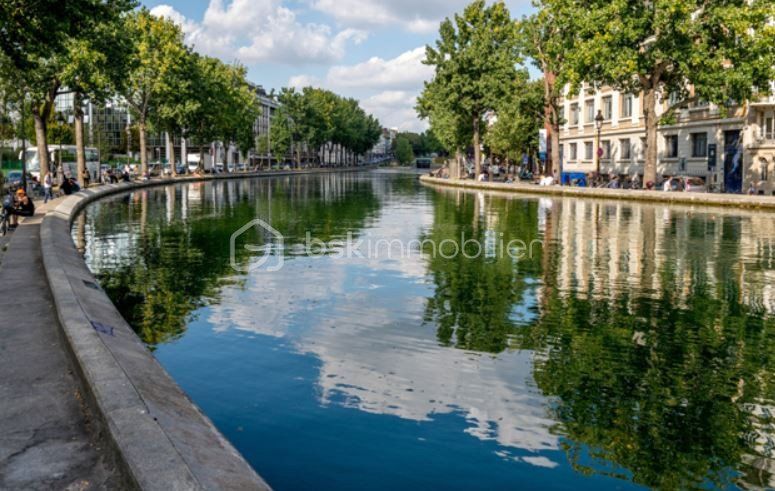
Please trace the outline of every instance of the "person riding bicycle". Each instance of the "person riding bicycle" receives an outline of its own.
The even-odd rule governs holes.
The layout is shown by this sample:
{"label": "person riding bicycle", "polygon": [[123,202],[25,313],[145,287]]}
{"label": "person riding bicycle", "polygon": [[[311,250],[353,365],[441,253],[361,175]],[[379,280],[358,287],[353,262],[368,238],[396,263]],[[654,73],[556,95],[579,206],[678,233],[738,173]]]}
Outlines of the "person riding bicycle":
{"label": "person riding bicycle", "polygon": [[18,224],[18,216],[26,217],[30,217],[34,215],[35,207],[31,198],[26,194],[25,190],[20,188],[16,191],[16,195],[10,213],[9,220],[11,228],[15,228]]}

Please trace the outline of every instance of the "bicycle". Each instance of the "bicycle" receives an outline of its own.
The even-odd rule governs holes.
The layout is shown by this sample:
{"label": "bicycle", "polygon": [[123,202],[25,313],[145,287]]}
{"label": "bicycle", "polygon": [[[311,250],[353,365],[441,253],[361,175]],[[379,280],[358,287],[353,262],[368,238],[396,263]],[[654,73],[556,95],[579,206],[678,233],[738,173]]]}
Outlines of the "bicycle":
{"label": "bicycle", "polygon": [[10,217],[12,213],[13,207],[13,198],[7,195],[2,204],[2,210],[0,210],[0,236],[4,237],[7,233],[9,228],[9,223]]}

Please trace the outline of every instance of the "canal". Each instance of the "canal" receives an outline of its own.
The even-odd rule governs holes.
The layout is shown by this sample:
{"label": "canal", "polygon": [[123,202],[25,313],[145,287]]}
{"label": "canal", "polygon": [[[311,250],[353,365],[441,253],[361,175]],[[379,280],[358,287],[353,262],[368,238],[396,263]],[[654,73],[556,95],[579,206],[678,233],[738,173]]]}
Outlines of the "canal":
{"label": "canal", "polygon": [[[771,214],[568,199],[538,199],[423,187],[412,174],[381,171],[194,183],[136,191],[93,203],[74,221],[73,237],[103,288],[164,367],[274,489],[599,489],[775,486],[775,335],[775,221]],[[256,223],[234,239],[233,234],[258,218],[282,235]]]}

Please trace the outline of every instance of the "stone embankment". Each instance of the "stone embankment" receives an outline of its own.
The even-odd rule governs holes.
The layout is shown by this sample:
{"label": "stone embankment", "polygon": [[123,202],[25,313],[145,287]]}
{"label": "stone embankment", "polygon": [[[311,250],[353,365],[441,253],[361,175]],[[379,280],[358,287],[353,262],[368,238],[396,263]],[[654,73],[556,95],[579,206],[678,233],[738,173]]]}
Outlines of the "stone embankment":
{"label": "stone embankment", "polygon": [[563,186],[540,186],[531,184],[491,182],[480,182],[469,180],[444,179],[424,175],[419,178],[425,184],[455,188],[461,188],[540,196],[570,197],[613,200],[623,200],[653,203],[673,203],[673,204],[739,208],[757,210],[775,210],[775,196],[759,196],[681,192],[673,192],[590,188]]}

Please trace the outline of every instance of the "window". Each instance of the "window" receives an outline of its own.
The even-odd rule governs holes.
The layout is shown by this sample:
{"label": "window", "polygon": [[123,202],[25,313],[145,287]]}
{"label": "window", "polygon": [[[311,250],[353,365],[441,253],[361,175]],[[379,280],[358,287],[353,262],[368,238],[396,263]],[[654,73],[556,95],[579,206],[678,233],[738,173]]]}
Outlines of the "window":
{"label": "window", "polygon": [[631,118],[633,113],[633,98],[632,94],[624,94],[622,97],[622,105],[621,114],[623,118]]}
{"label": "window", "polygon": [[645,137],[641,137],[640,140],[640,158],[641,160],[645,160],[646,148],[646,141],[647,141]]}
{"label": "window", "polygon": [[595,115],[594,100],[587,100],[585,103],[585,123],[594,123]]}
{"label": "window", "polygon": [[570,143],[569,146],[569,160],[572,161],[576,161],[578,157],[577,150],[577,143]]}
{"label": "window", "polygon": [[611,157],[611,144],[610,140],[603,140],[601,143],[602,154],[601,158],[604,159],[610,159]]}
{"label": "window", "polygon": [[585,145],[585,160],[592,160],[593,158],[593,151],[594,151],[592,142],[586,142]]}
{"label": "window", "polygon": [[573,103],[570,108],[570,117],[571,125],[577,126],[579,123],[579,104],[577,103]]}
{"label": "window", "polygon": [[611,121],[613,112],[612,98],[611,96],[607,96],[602,99],[603,110],[602,108],[604,119],[607,121]]}
{"label": "window", "polygon": [[694,133],[691,135],[692,147],[692,157],[707,157],[707,133]]}
{"label": "window", "polygon": [[665,135],[666,157],[669,158],[676,158],[678,155],[678,135]]}
{"label": "window", "polygon": [[762,158],[760,160],[760,164],[761,172],[760,179],[763,181],[767,181],[769,178],[769,165],[766,159]]}
{"label": "window", "polygon": [[620,160],[631,160],[632,157],[630,139],[621,139],[619,143],[620,151]]}
{"label": "window", "polygon": [[768,140],[775,140],[775,118],[771,117],[767,117],[765,120],[764,129],[764,138]]}

